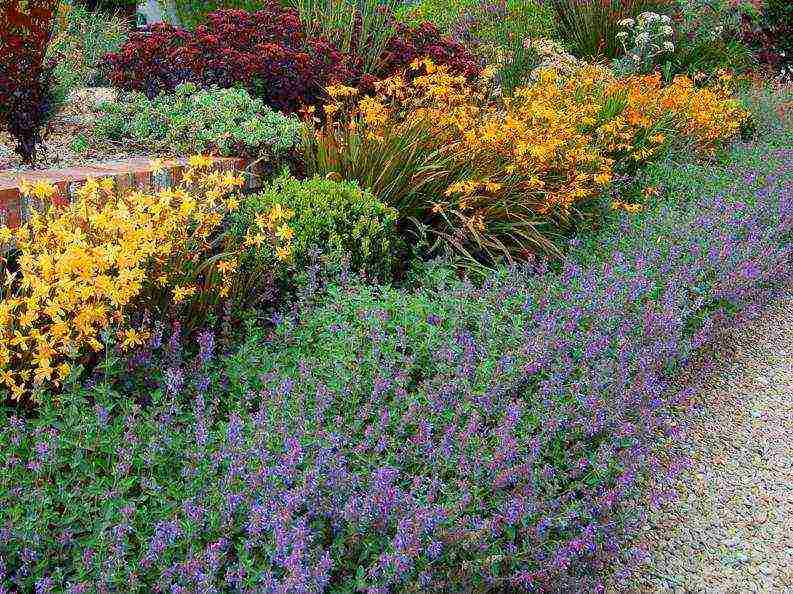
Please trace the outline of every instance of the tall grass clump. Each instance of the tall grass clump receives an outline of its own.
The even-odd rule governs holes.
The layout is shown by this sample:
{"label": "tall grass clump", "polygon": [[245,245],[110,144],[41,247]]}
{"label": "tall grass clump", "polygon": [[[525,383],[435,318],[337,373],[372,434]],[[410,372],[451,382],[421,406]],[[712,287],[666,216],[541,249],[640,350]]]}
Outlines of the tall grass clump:
{"label": "tall grass clump", "polygon": [[[178,24],[190,29],[194,29],[205,22],[207,15],[218,10],[226,9],[243,10],[250,12],[254,12],[263,8],[267,1],[264,0],[175,0],[174,4],[175,10],[175,15],[178,19]],[[161,5],[166,5],[163,1]]]}
{"label": "tall grass clump", "polygon": [[396,33],[396,22],[393,17],[395,10],[402,4],[400,0],[288,0],[289,4],[298,12],[307,33],[311,36],[330,40],[338,49],[351,57],[356,65],[355,69],[365,75],[370,74],[378,70],[383,53]]}
{"label": "tall grass clump", "polygon": [[624,19],[633,18],[641,13],[650,11],[665,12],[672,4],[671,0],[550,0],[555,13],[557,26],[560,34],[576,56],[588,58],[601,57],[613,59],[619,55],[621,47],[617,35],[620,31],[619,22]]}
{"label": "tall grass clump", "polygon": [[81,4],[75,4],[71,6],[48,49],[48,56],[55,62],[54,75],[64,94],[76,87],[104,86],[107,82],[102,71],[101,62],[107,52],[117,51],[126,40],[131,28],[129,21],[118,14],[99,11],[89,11]]}

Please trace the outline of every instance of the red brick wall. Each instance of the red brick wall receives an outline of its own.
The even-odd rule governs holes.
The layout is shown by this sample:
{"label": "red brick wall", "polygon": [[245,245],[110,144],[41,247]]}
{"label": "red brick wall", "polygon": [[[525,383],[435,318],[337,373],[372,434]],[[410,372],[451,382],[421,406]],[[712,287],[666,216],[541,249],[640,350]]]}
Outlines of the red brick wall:
{"label": "red brick wall", "polygon": [[[54,198],[54,202],[68,203],[73,195],[74,190],[88,179],[114,178],[118,190],[132,188],[143,190],[156,190],[174,185],[180,180],[186,164],[186,159],[166,161],[162,169],[155,173],[153,165],[149,159],[140,158],[109,162],[91,166],[62,169],[31,171],[16,173],[0,173],[0,222],[11,227],[17,227],[29,211],[37,206],[20,195],[19,186],[22,181],[31,182],[49,179],[59,190],[60,194]],[[216,158],[214,167],[216,170],[246,172],[246,189],[254,189],[260,186],[261,170],[241,159],[227,158]]]}

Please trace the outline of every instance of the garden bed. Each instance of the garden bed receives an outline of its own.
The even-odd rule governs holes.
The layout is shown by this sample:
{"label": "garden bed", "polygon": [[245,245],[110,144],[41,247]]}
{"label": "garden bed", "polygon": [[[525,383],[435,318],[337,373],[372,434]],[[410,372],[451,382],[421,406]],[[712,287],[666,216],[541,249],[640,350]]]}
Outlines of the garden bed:
{"label": "garden bed", "polygon": [[[618,13],[595,0],[449,2],[428,0],[406,7],[396,0],[280,3],[276,0],[228,0],[256,10],[193,11],[195,30],[161,24],[143,31],[86,7],[57,15],[52,0],[10,1],[0,12],[14,26],[0,32],[0,48],[14,57],[0,66],[0,119],[28,166],[4,149],[0,204],[8,212],[0,231],[0,293],[0,592],[366,592],[370,594],[432,592],[597,593],[639,568],[634,546],[651,505],[666,499],[682,463],[671,454],[690,413],[692,387],[681,373],[732,325],[791,291],[793,265],[791,87],[761,74],[757,64],[785,58],[785,7],[772,0],[763,9],[730,3],[622,4]],[[59,112],[60,92],[76,88]],[[115,90],[84,90],[92,84],[111,84]]]}

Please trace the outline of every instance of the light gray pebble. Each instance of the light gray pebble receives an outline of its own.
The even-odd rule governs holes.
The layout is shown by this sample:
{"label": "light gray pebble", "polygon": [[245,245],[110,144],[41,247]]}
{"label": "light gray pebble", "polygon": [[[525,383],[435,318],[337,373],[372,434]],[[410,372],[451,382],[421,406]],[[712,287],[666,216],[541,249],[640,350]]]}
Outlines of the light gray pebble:
{"label": "light gray pebble", "polygon": [[793,475],[793,357],[793,290],[788,297],[773,305],[757,319],[730,332],[721,346],[726,354],[704,384],[688,437],[681,446],[684,454],[694,461],[692,468],[680,476],[679,499],[651,513],[643,538],[648,546],[648,561],[636,571],[629,588],[619,590],[633,594],[754,593],[793,593],[793,492],[790,487]]}

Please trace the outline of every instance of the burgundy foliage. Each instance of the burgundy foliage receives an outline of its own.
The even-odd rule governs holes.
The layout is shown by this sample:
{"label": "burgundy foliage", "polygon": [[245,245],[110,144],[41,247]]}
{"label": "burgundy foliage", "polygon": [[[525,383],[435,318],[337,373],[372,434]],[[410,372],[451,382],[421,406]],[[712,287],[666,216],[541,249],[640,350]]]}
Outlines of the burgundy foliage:
{"label": "burgundy foliage", "polygon": [[786,66],[793,67],[793,26],[788,22],[781,20],[776,22],[755,24],[744,17],[740,36],[743,43],[752,48],[755,57],[758,62],[776,69],[782,69]]}
{"label": "burgundy foliage", "polygon": [[178,29],[169,25],[159,24],[133,34],[118,52],[109,54],[106,59],[111,82],[119,88],[142,91],[151,96],[163,91],[170,91],[181,82],[191,81],[204,85],[243,86],[275,108],[287,112],[295,112],[303,106],[320,104],[324,87],[335,82],[369,88],[374,79],[389,76],[416,58],[429,56],[438,63],[450,65],[455,72],[474,77],[478,70],[476,62],[461,45],[445,39],[433,25],[427,24],[414,28],[395,23],[396,34],[388,43],[375,74],[364,77],[357,62],[352,55],[341,51],[325,38],[307,36],[297,12],[274,1],[255,13],[238,10],[223,10],[210,14],[205,24],[192,31]]}
{"label": "burgundy foliage", "polygon": [[46,51],[53,29],[57,3],[53,0],[32,0],[25,6],[18,0],[3,0],[0,10],[0,20],[3,24],[0,30],[0,127],[4,127],[16,142],[16,151],[28,163],[35,159],[36,145],[40,142],[43,127],[54,112],[56,102],[52,86],[52,66],[45,60]]}

